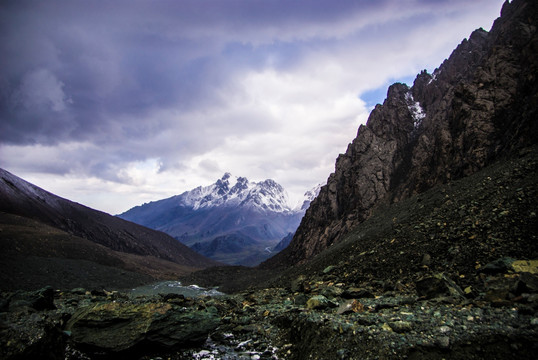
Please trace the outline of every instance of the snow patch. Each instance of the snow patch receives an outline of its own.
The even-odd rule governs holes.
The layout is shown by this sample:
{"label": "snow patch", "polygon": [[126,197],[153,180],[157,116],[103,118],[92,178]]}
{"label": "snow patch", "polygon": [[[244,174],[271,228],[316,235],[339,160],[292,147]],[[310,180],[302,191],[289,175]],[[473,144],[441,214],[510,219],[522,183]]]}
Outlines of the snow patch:
{"label": "snow patch", "polygon": [[305,193],[302,200],[294,207],[295,212],[296,211],[301,211],[306,212],[306,211],[310,205],[311,202],[319,195],[322,185],[323,184],[318,184],[310,190],[306,192]]}
{"label": "snow patch", "polygon": [[414,128],[417,129],[420,125],[425,117],[426,117],[426,113],[425,112],[418,101],[415,101],[411,92],[410,91],[405,94],[405,99],[409,110],[414,122]]}
{"label": "snow patch", "polygon": [[438,76],[441,72],[441,71],[438,67],[433,73],[430,79],[427,84],[429,85],[430,84],[434,81],[437,81]]}

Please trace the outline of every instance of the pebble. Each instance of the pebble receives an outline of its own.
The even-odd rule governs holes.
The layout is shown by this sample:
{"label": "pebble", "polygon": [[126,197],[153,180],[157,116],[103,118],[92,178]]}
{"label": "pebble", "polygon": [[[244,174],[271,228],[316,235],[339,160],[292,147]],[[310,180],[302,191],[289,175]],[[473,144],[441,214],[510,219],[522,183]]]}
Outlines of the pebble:
{"label": "pebble", "polygon": [[444,334],[450,333],[453,330],[448,326],[441,326],[439,329],[440,332]]}
{"label": "pebble", "polygon": [[386,331],[393,331],[393,330],[389,324],[388,323],[384,323],[382,326],[382,329]]}

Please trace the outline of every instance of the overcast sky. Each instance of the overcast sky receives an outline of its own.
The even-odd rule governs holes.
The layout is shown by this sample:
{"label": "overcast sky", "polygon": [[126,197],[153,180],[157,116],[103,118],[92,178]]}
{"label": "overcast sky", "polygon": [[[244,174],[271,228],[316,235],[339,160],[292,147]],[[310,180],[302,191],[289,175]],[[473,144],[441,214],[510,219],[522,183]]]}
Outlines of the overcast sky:
{"label": "overcast sky", "polygon": [[324,183],[333,169],[337,155],[344,152],[375,103],[384,101],[388,85],[398,80],[410,84],[422,68],[431,72],[476,28],[490,29],[494,19],[499,16],[503,0],[294,0],[62,1],[5,1],[0,2],[0,167],[58,195],[116,215],[136,205],[182,193],[197,186],[210,184],[227,172],[256,181],[271,178],[283,185],[294,200],[318,183]]}

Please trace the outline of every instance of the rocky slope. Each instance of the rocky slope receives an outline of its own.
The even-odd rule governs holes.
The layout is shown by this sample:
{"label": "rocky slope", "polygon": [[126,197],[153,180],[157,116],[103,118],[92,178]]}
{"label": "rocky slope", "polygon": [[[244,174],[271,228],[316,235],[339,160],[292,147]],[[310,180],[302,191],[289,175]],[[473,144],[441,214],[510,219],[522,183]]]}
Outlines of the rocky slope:
{"label": "rocky slope", "polygon": [[538,82],[536,78],[538,71],[538,4],[530,1],[516,0],[503,5],[501,17],[496,20],[490,32],[479,29],[460,44],[443,64],[430,75],[425,70],[417,76],[412,87],[402,84],[394,84],[389,88],[386,100],[372,111],[366,125],[359,128],[357,136],[336,162],[335,171],[308,210],[289,248],[264,265],[270,267],[278,264],[293,264],[310,259],[332,244],[341,240],[343,236],[370,216],[373,210],[382,204],[397,202],[431,188],[474,173],[504,155],[512,154],[522,147],[535,143],[538,138]]}
{"label": "rocky slope", "polygon": [[88,286],[127,287],[160,278],[182,275],[217,263],[198,254],[167,235],[86,207],[59,197],[27,182],[0,168],[0,228],[1,288],[34,288],[48,284],[63,288],[73,286]]}
{"label": "rocky slope", "polygon": [[177,196],[137,206],[118,216],[124,219],[165,232],[205,256],[226,263],[253,266],[275,254],[272,249],[291,232],[295,231],[306,209],[319,190],[314,189],[306,193],[303,203],[296,207],[291,205],[286,192],[281,185],[270,179],[260,182],[251,182],[244,177],[235,177],[228,173],[209,186],[201,186]]}
{"label": "rocky slope", "polygon": [[383,291],[384,286],[393,287],[402,284],[412,284],[421,278],[440,273],[446,274],[464,288],[470,286],[479,287],[483,286],[478,269],[501,258],[526,259],[530,260],[538,258],[538,222],[536,197],[538,193],[538,146],[520,150],[517,156],[502,159],[470,176],[431,189],[393,204],[377,207],[369,218],[349,232],[339,241],[302,265],[290,267],[278,267],[284,270],[276,278],[275,271],[263,266],[250,271],[243,268],[226,268],[210,269],[189,275],[190,281],[205,286],[222,285],[225,292],[252,286],[287,286],[298,277],[303,276],[314,281],[328,267],[332,267],[331,273],[322,276],[330,279],[333,274],[343,282],[358,287],[368,287]]}
{"label": "rocky slope", "polygon": [[538,147],[520,150],[517,156],[503,159],[472,175],[375,210],[371,217],[337,243],[302,265],[288,268],[277,278],[271,269],[227,267],[192,274],[191,281],[198,283],[234,285],[237,292],[232,295],[192,298],[175,293],[166,285],[160,295],[131,294],[87,289],[57,291],[47,288],[31,292],[0,292],[0,357],[8,359],[30,358],[47,353],[49,359],[156,358],[183,359],[375,359],[534,359],[538,345],[538,261],[537,239]]}

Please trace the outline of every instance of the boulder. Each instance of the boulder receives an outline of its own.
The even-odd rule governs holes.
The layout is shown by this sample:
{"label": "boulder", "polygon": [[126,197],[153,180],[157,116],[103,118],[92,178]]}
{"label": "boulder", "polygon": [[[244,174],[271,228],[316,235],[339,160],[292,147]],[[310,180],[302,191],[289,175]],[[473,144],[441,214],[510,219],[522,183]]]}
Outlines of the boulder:
{"label": "boulder", "polygon": [[342,297],[348,299],[372,298],[376,297],[368,290],[360,288],[351,287],[347,289],[342,293]]}
{"label": "boulder", "polygon": [[307,301],[306,306],[308,309],[312,309],[321,310],[326,309],[330,307],[335,307],[338,305],[326,298],[325,296],[321,295],[317,295],[312,297]]}
{"label": "boulder", "polygon": [[457,298],[459,297],[464,298],[466,293],[456,284],[449,278],[442,274],[437,274],[432,277],[427,277],[420,280],[416,282],[416,290],[418,295],[427,299],[430,299],[445,296],[451,296]]}
{"label": "boulder", "polygon": [[0,359],[48,359],[53,360],[60,359],[64,359],[65,339],[62,333],[62,327],[65,315],[58,311],[38,311],[32,310],[28,311],[30,307],[13,307],[9,311],[2,313],[2,318],[0,324]]}
{"label": "boulder", "polygon": [[56,308],[54,304],[54,291],[52,287],[48,286],[46,287],[35,291],[29,292],[18,292],[10,299],[9,306],[11,309],[24,306],[34,309],[38,311],[47,310],[53,310]]}
{"label": "boulder", "polygon": [[398,333],[403,333],[411,331],[413,328],[413,326],[411,322],[398,320],[398,321],[389,322],[388,324],[392,330]]}
{"label": "boulder", "polygon": [[511,270],[518,273],[523,273],[538,274],[538,260],[516,260],[511,263]]}
{"label": "boulder", "polygon": [[493,275],[493,274],[506,273],[511,268],[512,264],[515,260],[511,258],[507,257],[503,257],[487,264],[480,269],[480,272]]}
{"label": "boulder", "polygon": [[152,302],[139,304],[112,302],[104,302],[79,309],[67,323],[66,330],[70,332],[73,342],[78,346],[99,352],[118,353],[133,351],[139,348],[150,349],[166,349],[183,347],[204,342],[210,331],[216,328],[220,321],[216,309],[197,310],[184,308],[173,304],[160,302]]}
{"label": "boulder", "polygon": [[291,282],[291,286],[290,286],[292,294],[293,293],[300,292],[304,292],[306,287],[307,287],[305,283],[306,283],[306,278],[304,275],[300,275],[300,276]]}

